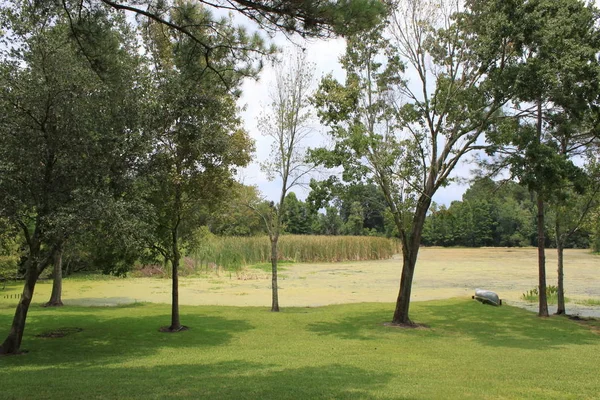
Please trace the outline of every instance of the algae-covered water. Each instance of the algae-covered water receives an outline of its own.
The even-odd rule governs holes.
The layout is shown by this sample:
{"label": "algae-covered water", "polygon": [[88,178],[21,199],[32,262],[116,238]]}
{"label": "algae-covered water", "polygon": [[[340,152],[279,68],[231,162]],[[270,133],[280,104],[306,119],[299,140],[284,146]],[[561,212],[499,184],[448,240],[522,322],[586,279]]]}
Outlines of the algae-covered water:
{"label": "algae-covered water", "polygon": [[[537,250],[533,248],[482,248],[478,249],[444,248],[422,248],[418,259],[411,300],[416,301],[471,296],[477,287],[497,292],[506,303],[536,310],[536,305],[521,300],[521,294],[537,286]],[[359,262],[286,264],[279,281],[281,306],[317,306],[331,304],[367,302],[395,302],[398,293],[402,259],[397,256],[390,260]],[[249,269],[241,273],[227,272],[192,278],[182,278],[180,282],[180,305],[192,305],[271,306],[271,283],[269,273],[256,269]],[[75,278],[66,278],[63,285],[63,302],[68,305],[102,306],[142,302],[167,303],[171,302],[171,283],[169,279],[149,278],[112,278],[88,280]],[[600,307],[575,304],[579,300],[590,299],[600,300],[600,257],[585,250],[565,250],[565,283],[566,295],[572,302],[567,305],[567,313],[600,317]],[[6,297],[21,290],[21,283],[12,283],[0,292],[0,306],[9,307],[16,304],[16,300]],[[547,252],[547,284],[556,285],[556,254],[551,248]],[[41,282],[37,285],[34,302],[43,303],[49,298],[52,282]]]}

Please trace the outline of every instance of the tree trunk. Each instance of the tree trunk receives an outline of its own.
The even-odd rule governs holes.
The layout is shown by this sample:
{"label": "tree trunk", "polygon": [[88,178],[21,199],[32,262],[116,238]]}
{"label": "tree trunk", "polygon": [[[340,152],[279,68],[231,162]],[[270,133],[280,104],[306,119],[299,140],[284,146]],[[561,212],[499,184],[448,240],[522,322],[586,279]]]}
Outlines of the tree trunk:
{"label": "tree trunk", "polygon": [[62,260],[63,250],[62,246],[59,246],[53,258],[53,263],[54,267],[53,272],[53,284],[51,296],[49,301],[45,305],[46,307],[50,306],[55,307],[63,306],[62,299]]}
{"label": "tree trunk", "polygon": [[410,249],[405,250],[403,246],[403,266],[400,284],[400,288],[392,321],[393,324],[412,325],[412,323],[409,317],[409,310],[412,285],[416,263],[416,254],[413,258],[413,251],[418,252],[418,245],[415,250],[414,241]]}
{"label": "tree trunk", "polygon": [[541,195],[538,192],[537,199],[537,219],[538,241],[538,261],[539,283],[539,309],[538,316],[543,317],[549,317],[546,291],[546,283],[545,260],[545,245],[544,222],[544,201]]}
{"label": "tree trunk", "polygon": [[180,322],[179,308],[178,283],[178,271],[180,260],[180,254],[178,246],[178,232],[177,228],[172,231],[172,303],[172,308],[171,325],[168,329],[173,332],[178,331],[182,329]]}
{"label": "tree trunk", "polygon": [[[403,241],[403,266],[400,284],[400,288],[392,321],[391,323],[411,326],[414,325],[409,317],[409,310],[412,285],[423,229],[427,212],[431,202],[431,197],[424,193],[419,200],[414,216],[409,239]],[[397,226],[400,233],[402,227]],[[401,221],[396,221],[397,225]]]}
{"label": "tree trunk", "polygon": [[28,310],[32,300],[35,286],[39,275],[37,267],[34,261],[38,257],[32,257],[31,254],[27,262],[27,269],[25,282],[23,292],[15,313],[9,334],[0,347],[0,355],[11,354],[17,354],[19,353],[25,326]]}
{"label": "tree trunk", "polygon": [[[556,314],[559,315],[565,315],[566,313],[565,301],[564,290],[564,272],[563,268],[564,252],[564,244],[562,240],[557,235],[557,251],[558,265],[557,269],[558,275],[558,302]],[[558,234],[558,227],[557,232]]]}
{"label": "tree trunk", "polygon": [[271,254],[272,276],[272,305],[271,312],[279,312],[278,291],[277,269],[278,253],[278,235],[275,235],[271,241]]}

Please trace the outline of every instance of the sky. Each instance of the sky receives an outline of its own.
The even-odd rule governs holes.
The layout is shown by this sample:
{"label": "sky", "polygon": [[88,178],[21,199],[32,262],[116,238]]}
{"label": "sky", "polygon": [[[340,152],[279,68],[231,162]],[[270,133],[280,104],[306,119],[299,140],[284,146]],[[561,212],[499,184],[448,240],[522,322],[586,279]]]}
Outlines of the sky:
{"label": "sky", "polygon": [[[240,171],[238,178],[243,183],[247,185],[256,185],[267,200],[278,201],[281,188],[281,180],[268,181],[267,177],[260,169],[260,164],[269,158],[271,142],[270,138],[264,137],[257,127],[257,122],[261,115],[266,110],[269,103],[269,92],[272,85],[274,72],[272,66],[266,64],[258,80],[247,80],[242,87],[243,94],[238,104],[244,109],[241,114],[244,122],[245,128],[255,141],[256,151],[254,161],[247,167]],[[307,59],[315,65],[314,89],[323,76],[330,73],[341,81],[343,77],[343,71],[338,60],[345,50],[345,40],[340,38],[326,40],[298,41],[308,54]],[[439,189],[433,199],[436,203],[449,205],[453,200],[460,200],[469,185],[453,183],[446,187]],[[316,126],[313,134],[307,143],[307,147],[316,147],[329,141],[324,134],[326,128]],[[463,161],[455,168],[454,175],[463,178],[470,178],[472,167]],[[282,35],[277,35],[274,39],[275,44],[284,50],[293,50],[297,45],[289,41]],[[309,192],[305,188],[297,186],[291,190],[301,199],[305,199]]]}

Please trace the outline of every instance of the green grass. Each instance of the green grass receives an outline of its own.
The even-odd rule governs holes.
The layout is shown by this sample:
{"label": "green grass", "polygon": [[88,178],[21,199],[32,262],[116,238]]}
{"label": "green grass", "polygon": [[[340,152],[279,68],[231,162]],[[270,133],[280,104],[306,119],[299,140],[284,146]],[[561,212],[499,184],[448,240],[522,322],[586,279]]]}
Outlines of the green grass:
{"label": "green grass", "polygon": [[576,300],[576,303],[579,304],[589,306],[600,306],[600,299],[590,299],[592,298],[588,299]]}
{"label": "green grass", "polygon": [[[558,287],[552,285],[548,285],[546,289],[546,293],[547,303],[551,305],[554,305],[558,303]],[[526,301],[531,302],[539,302],[539,291],[538,287],[536,287],[530,290],[529,290],[522,294],[521,298]],[[565,297],[565,303],[571,302],[569,298]]]}
{"label": "green grass", "polygon": [[[503,398],[576,399],[597,398],[600,388],[597,372],[597,358],[589,355],[600,354],[600,337],[586,326],[562,317],[539,319],[532,313],[512,307],[489,307],[466,299],[413,303],[411,310],[414,320],[428,325],[429,329],[401,329],[382,325],[391,318],[393,305],[372,303],[330,306],[319,308],[288,308],[279,313],[268,312],[266,308],[202,306],[181,308],[182,322],[192,329],[178,334],[159,333],[158,328],[169,323],[170,306],[143,304],[113,308],[80,308],[46,309],[34,305],[31,309],[23,346],[30,353],[20,356],[0,358],[0,398],[124,399],[204,398],[209,399],[462,399]],[[62,338],[42,338],[35,335],[60,328],[83,328]],[[7,331],[12,317],[13,307],[1,307],[0,324]]]}

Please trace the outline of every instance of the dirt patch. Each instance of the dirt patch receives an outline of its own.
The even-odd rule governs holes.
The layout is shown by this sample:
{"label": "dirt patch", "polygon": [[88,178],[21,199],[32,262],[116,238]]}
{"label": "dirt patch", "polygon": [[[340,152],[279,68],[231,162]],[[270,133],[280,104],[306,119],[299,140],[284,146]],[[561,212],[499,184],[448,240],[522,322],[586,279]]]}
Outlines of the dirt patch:
{"label": "dirt patch", "polygon": [[160,327],[159,331],[163,333],[176,333],[186,331],[190,329],[189,327],[185,326],[180,326],[179,328],[175,329],[171,329],[171,327],[170,326]]}
{"label": "dirt patch", "polygon": [[427,325],[425,324],[413,323],[405,324],[401,324],[389,322],[386,322],[382,324],[383,326],[395,328],[400,329],[406,329],[427,330],[431,328]]}
{"label": "dirt patch", "polygon": [[36,337],[47,338],[61,338],[71,334],[76,333],[83,331],[83,329],[78,327],[61,327],[63,328],[58,328],[53,330],[44,332],[37,335],[36,336]]}

